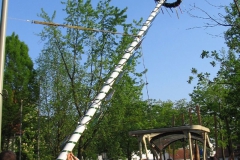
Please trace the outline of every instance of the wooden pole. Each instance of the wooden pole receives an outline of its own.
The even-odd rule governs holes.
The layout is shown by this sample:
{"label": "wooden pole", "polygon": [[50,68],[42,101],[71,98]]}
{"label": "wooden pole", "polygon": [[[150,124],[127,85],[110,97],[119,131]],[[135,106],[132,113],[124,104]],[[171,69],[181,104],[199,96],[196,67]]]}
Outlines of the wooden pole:
{"label": "wooden pole", "polygon": [[[200,160],[199,150],[198,145],[196,139],[195,141],[195,160]],[[200,108],[198,105],[196,107],[198,119],[198,124],[201,125],[202,125],[201,119]]]}
{"label": "wooden pole", "polygon": [[197,112],[198,120],[199,125],[202,125],[200,112],[200,108],[197,104],[196,108]]}
{"label": "wooden pole", "polygon": [[214,128],[215,134],[215,148],[216,154],[216,158],[218,158],[218,138],[217,127],[217,123],[216,112],[214,115],[214,126],[215,130]]}
{"label": "wooden pole", "polygon": [[194,159],[196,160],[200,160],[199,149],[196,139],[195,141],[195,152],[194,156],[195,154]]}
{"label": "wooden pole", "polygon": [[174,128],[175,124],[175,115],[173,115],[172,118],[172,125]]}
{"label": "wooden pole", "polygon": [[188,132],[188,136],[189,144],[190,158],[190,160],[193,160],[192,145],[191,136],[191,134],[192,133]]}
{"label": "wooden pole", "polygon": [[[173,146],[173,151],[172,155],[173,155],[172,159],[174,160],[175,158],[175,146],[173,142],[172,148]],[[175,125],[175,115],[173,115],[173,119],[172,124],[173,128]]]}
{"label": "wooden pole", "polygon": [[192,125],[192,112],[191,114],[192,110],[191,107],[190,109],[189,107],[189,125]]}
{"label": "wooden pole", "polygon": [[184,113],[182,113],[182,125],[185,125],[184,118]]}

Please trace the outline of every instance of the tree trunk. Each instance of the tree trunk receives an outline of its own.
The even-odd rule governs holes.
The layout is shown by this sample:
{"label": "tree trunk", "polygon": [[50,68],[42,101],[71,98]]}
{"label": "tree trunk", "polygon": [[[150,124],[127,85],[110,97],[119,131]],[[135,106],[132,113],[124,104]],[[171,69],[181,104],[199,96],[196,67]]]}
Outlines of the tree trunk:
{"label": "tree trunk", "polygon": [[77,157],[80,159],[78,160],[82,160],[82,150],[81,146],[82,136],[79,140],[78,145],[78,150]]}
{"label": "tree trunk", "polygon": [[214,122],[215,130],[214,128],[215,134],[215,145],[216,155],[217,160],[218,158],[218,153],[219,155],[218,150],[218,136],[217,129],[217,125],[216,112],[214,115]]}
{"label": "tree trunk", "polygon": [[227,133],[228,137],[227,135],[228,141],[228,148],[229,156],[229,160],[234,160],[234,153],[232,141],[231,136],[231,132],[228,119],[227,118],[226,116],[225,119]]}

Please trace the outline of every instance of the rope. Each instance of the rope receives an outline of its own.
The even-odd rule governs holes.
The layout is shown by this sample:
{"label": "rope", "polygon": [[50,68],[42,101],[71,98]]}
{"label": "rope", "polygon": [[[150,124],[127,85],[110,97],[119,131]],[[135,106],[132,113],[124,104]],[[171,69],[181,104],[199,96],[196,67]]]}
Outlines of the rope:
{"label": "rope", "polygon": [[178,19],[179,19],[179,16],[176,8],[175,8]]}
{"label": "rope", "polygon": [[22,19],[10,17],[8,17],[9,19],[21,21],[27,22],[31,22],[31,20]]}
{"label": "rope", "polygon": [[[148,98],[147,98],[149,102],[150,97],[149,99],[149,96],[148,85],[148,81],[146,72],[144,73],[145,77],[145,82],[146,86],[147,96]],[[142,45],[140,49],[141,49],[142,58],[144,70],[146,70],[145,61],[144,62],[144,57],[142,49]]]}
{"label": "rope", "polygon": [[165,9],[169,15],[171,18],[171,16],[168,10],[165,8]]}

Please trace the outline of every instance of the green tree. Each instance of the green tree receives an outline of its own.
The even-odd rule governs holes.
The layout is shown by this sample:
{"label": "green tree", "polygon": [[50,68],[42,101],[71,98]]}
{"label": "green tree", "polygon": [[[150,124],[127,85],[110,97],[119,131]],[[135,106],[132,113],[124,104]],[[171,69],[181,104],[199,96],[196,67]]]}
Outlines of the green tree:
{"label": "green tree", "polygon": [[[89,105],[104,84],[114,66],[119,60],[128,46],[133,41],[133,37],[127,36],[120,37],[113,34],[102,32],[83,31],[70,28],[58,28],[54,26],[46,26],[40,35],[46,42],[41,54],[37,61],[39,74],[42,78],[41,89],[41,115],[46,117],[48,122],[41,125],[42,131],[45,136],[48,143],[48,153],[55,157],[60,151],[60,145],[65,136],[71,134],[78,120],[85,114],[88,109]],[[77,1],[68,1],[63,3],[65,7],[66,18],[64,18],[65,24],[76,26],[80,26],[113,32],[117,31],[117,28],[121,29],[126,33],[131,33],[135,34],[138,30],[131,24],[126,24],[126,9],[121,10],[110,5],[110,0],[99,1],[94,9],[90,0],[85,1],[81,0]],[[111,92],[120,96],[127,95],[128,89],[120,91],[125,85],[129,90],[132,88],[132,97],[136,97],[135,101],[139,99],[141,94],[139,94],[142,87],[142,83],[138,78],[142,74],[136,74],[134,66],[138,63],[136,59],[140,57],[135,54],[124,69],[124,75],[119,77],[118,81]],[[107,101],[102,103],[101,109],[92,120],[98,125],[90,124],[87,131],[81,136],[76,152],[79,158],[84,158],[89,157],[86,151],[89,147],[90,143],[94,143],[93,138],[99,129],[100,118],[101,112],[106,112],[109,108],[114,108],[115,104]],[[53,22],[56,15],[56,11],[51,18],[43,9],[40,15],[46,22]],[[134,99],[127,97],[128,105]]]}
{"label": "green tree", "polygon": [[[4,74],[4,88],[8,93],[7,97],[4,98],[3,105],[3,115],[2,142],[3,150],[11,149],[12,150],[19,151],[19,145],[16,147],[14,142],[16,136],[27,136],[24,131],[30,126],[32,122],[23,122],[22,131],[20,130],[21,122],[21,116],[20,110],[21,102],[24,101],[24,104],[33,104],[37,101],[38,97],[38,86],[36,82],[36,73],[33,67],[33,63],[31,59],[28,54],[28,47],[24,42],[20,41],[18,35],[12,32],[12,35],[6,38],[6,50]],[[32,105],[23,105],[22,116],[24,118],[26,114],[35,110],[35,107],[32,107]],[[22,143],[29,143],[25,141],[24,137]],[[33,138],[31,136],[27,138]]]}
{"label": "green tree", "polygon": [[[217,119],[216,123],[218,127],[217,130],[219,133],[217,138],[219,141],[218,145],[224,148],[227,147],[229,152],[233,157],[234,146],[240,142],[239,133],[239,101],[237,97],[239,97],[239,79],[240,81],[239,72],[239,65],[240,65],[238,56],[232,51],[225,53],[224,51],[220,54],[215,51],[211,52],[203,51],[202,57],[212,58],[211,65],[220,64],[220,68],[217,75],[214,79],[210,81],[209,73],[198,73],[196,69],[192,69],[193,74],[197,75],[198,79],[198,84],[195,88],[192,94],[190,94],[193,102],[202,106],[202,112],[204,116],[205,123],[210,129],[214,130],[212,126],[216,125],[214,123],[213,125],[214,115]],[[193,77],[189,78],[193,80]]]}
{"label": "green tree", "polygon": [[[85,151],[90,152],[95,148],[97,152],[95,153],[106,153],[108,158],[112,159],[125,158],[131,159],[132,153],[138,149],[137,144],[138,146],[137,139],[129,136],[129,131],[134,130],[143,129],[145,125],[146,116],[144,110],[146,110],[146,102],[139,101],[140,97],[141,88],[137,87],[130,87],[129,83],[124,82],[125,78],[123,78],[124,80],[119,83],[120,86],[114,88],[116,89],[115,94],[110,103],[106,105],[107,109],[101,115],[102,118],[99,124],[98,131],[95,136],[93,140],[96,144],[93,144]],[[131,78],[128,78],[128,81],[132,81]],[[135,93],[138,92],[138,94]]]}
{"label": "green tree", "polygon": [[235,50],[238,54],[240,51],[240,40],[239,36],[240,32],[240,16],[239,7],[237,3],[239,3],[239,1],[236,3],[231,3],[229,7],[226,7],[226,11],[227,15],[224,17],[227,24],[229,24],[230,28],[226,31],[224,35],[225,35],[225,39],[227,44],[230,49]]}

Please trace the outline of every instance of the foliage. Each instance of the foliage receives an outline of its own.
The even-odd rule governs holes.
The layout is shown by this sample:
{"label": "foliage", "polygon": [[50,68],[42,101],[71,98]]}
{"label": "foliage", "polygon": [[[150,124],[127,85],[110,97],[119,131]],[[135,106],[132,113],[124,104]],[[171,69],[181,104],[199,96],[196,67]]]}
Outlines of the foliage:
{"label": "foliage", "polygon": [[[198,78],[198,84],[190,95],[193,102],[200,105],[202,113],[204,115],[204,125],[208,127],[213,131],[217,129],[218,135],[210,135],[217,138],[218,145],[222,147],[227,147],[230,153],[234,152],[233,151],[234,145],[238,144],[240,139],[238,135],[239,131],[239,125],[235,125],[239,123],[239,101],[237,97],[239,97],[239,79],[240,81],[239,72],[239,65],[240,65],[238,56],[231,50],[227,53],[223,50],[220,54],[215,51],[211,53],[204,51],[202,55],[205,57],[213,59],[212,63],[220,65],[220,68],[215,78],[211,81],[208,73],[206,74],[198,73],[196,69],[194,73]],[[218,128],[214,128],[216,122],[218,127]],[[214,122],[214,117],[218,120]],[[200,77],[197,75],[203,75]]]}
{"label": "foliage", "polygon": [[[19,143],[20,139],[21,137],[22,138],[21,149],[22,153],[21,153],[23,157],[22,158],[31,160],[32,159],[37,159],[37,155],[36,153],[38,142],[38,132],[36,132],[38,129],[37,121],[38,119],[37,110],[33,110],[23,116],[23,124],[24,132],[22,136],[23,137],[17,136],[19,137],[16,137],[17,146],[21,145]],[[19,152],[17,152],[17,156],[19,156]],[[28,105],[24,105],[25,108]]]}
{"label": "foliage", "polygon": [[229,7],[226,7],[226,11],[227,15],[224,17],[226,22],[226,23],[231,24],[231,27],[226,31],[224,35],[225,35],[225,39],[227,44],[230,49],[235,50],[238,54],[240,51],[240,46],[239,42],[240,42],[239,36],[240,32],[240,16],[239,10],[238,10],[236,5],[239,5],[237,4],[231,3]]}
{"label": "foliage", "polygon": [[[113,68],[129,45],[133,41],[133,37],[126,36],[120,37],[113,34],[102,32],[83,31],[70,28],[58,28],[54,26],[45,26],[44,30],[39,34],[46,42],[43,50],[37,61],[39,77],[41,80],[41,88],[40,92],[41,98],[40,107],[41,105],[41,115],[46,117],[47,122],[41,125],[44,136],[48,146],[48,150],[43,151],[55,157],[60,153],[60,146],[64,138],[72,132],[78,120],[85,114],[88,109],[89,105],[104,84],[104,82],[109,76]],[[114,93],[114,97],[118,95],[117,97],[109,100],[103,101],[101,107],[89,125],[87,131],[82,135],[80,140],[74,153],[81,159],[91,157],[95,158],[97,154],[101,152],[97,147],[95,138],[102,129],[101,127],[108,124],[107,121],[115,122],[113,117],[120,107],[115,101],[122,101],[120,97],[125,97],[123,104],[126,105],[115,118],[121,120],[127,110],[127,106],[129,106],[134,102],[139,100],[141,95],[142,81],[138,78],[142,75],[135,73],[134,67],[137,63],[138,51],[125,68],[123,74],[118,78],[110,93]],[[64,20],[65,24],[115,32],[117,29],[121,29],[126,33],[136,34],[139,21],[135,26],[132,24],[126,24],[126,9],[121,10],[110,5],[110,0],[99,1],[94,9],[90,0],[85,1],[80,0],[78,1],[72,1],[62,2],[65,7],[64,11],[66,16]],[[43,9],[40,16],[47,22],[53,22],[56,15],[56,12],[50,17]],[[115,141],[107,148],[112,148],[119,149],[123,147],[120,142]],[[112,157],[116,157],[116,153],[109,153]],[[105,118],[101,118],[103,114]],[[120,123],[115,123],[116,126]],[[128,131],[125,131],[126,136]],[[119,155],[124,155],[120,152]]]}
{"label": "foliage", "polygon": [[[15,149],[19,150],[18,146],[16,147],[14,142],[17,135],[21,135],[26,130],[28,130],[28,126],[35,122],[23,122],[22,132],[20,129],[21,119],[21,114],[25,117],[29,113],[35,110],[35,107],[25,104],[32,104],[36,102],[38,98],[38,85],[36,79],[36,73],[33,67],[33,63],[28,54],[28,49],[27,45],[23,42],[19,40],[18,35],[12,32],[12,35],[6,38],[6,49],[4,75],[4,88],[8,94],[3,101],[3,115],[2,120],[3,118],[2,131],[2,140],[3,146],[2,144],[4,150],[11,149]],[[23,107],[22,114],[20,111],[21,102],[23,102],[23,100],[25,105]],[[26,156],[31,156],[30,153]]]}
{"label": "foliage", "polygon": [[225,33],[224,32],[226,43],[230,49],[227,53],[223,50],[219,53],[215,51],[210,52],[208,51],[203,51],[201,55],[202,58],[208,58],[212,60],[210,63],[213,67],[219,66],[219,70],[213,80],[210,79],[210,74],[206,73],[198,72],[196,68],[192,68],[192,74],[194,75],[189,77],[189,83],[194,80],[194,77],[195,76],[198,80],[197,86],[195,87],[193,91],[190,95],[194,103],[199,104],[204,115],[204,125],[208,127],[212,130],[211,137],[215,137],[215,144],[223,149],[227,148],[229,153],[232,158],[234,157],[234,147],[240,143],[239,130],[240,130],[239,125],[239,84],[240,79],[239,75],[239,58],[237,55],[239,52],[239,26],[240,14],[239,10],[238,1],[234,1],[234,3],[231,3],[229,7],[226,7],[226,11],[227,15],[224,18],[224,24],[218,22],[218,20],[214,19],[210,16],[209,17],[210,19],[223,26],[227,26],[229,27]]}

